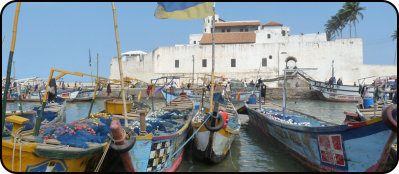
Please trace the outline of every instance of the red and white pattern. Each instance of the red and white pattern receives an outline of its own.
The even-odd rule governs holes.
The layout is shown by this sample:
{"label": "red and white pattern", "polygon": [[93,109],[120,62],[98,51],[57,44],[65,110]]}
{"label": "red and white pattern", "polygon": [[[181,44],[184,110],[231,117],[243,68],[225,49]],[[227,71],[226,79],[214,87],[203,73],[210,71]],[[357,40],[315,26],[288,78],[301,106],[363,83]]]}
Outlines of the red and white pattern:
{"label": "red and white pattern", "polygon": [[339,135],[319,135],[318,138],[320,153],[321,157],[321,161],[327,163],[334,165],[345,166],[344,154],[343,150],[342,145],[341,135],[337,134]]}

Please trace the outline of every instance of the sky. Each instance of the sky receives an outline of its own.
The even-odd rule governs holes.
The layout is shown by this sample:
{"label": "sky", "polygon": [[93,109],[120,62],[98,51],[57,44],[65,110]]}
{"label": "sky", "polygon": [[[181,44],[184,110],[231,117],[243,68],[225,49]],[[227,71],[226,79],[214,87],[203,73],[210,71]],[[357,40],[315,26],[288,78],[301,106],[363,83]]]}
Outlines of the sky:
{"label": "sky", "polygon": [[[89,48],[91,52],[93,74],[96,74],[96,58],[99,54],[99,76],[109,77],[111,60],[117,53],[112,7],[110,2],[22,2],[19,17],[15,50],[14,55],[16,79],[31,77],[35,76],[48,79],[51,68],[55,68],[74,72],[75,71],[90,74],[89,59]],[[166,19],[158,19],[154,17],[154,12],[157,6],[157,2],[116,2],[116,10],[121,53],[133,50],[141,50],[149,53],[158,47],[168,47],[177,44],[188,44],[190,34],[202,33],[202,19],[190,20]],[[216,2],[216,12],[223,20],[230,21],[258,20],[263,24],[274,20],[290,28],[290,35],[306,34],[324,32],[324,24],[341,9],[344,2]],[[397,13],[393,5],[386,2],[360,2],[360,6],[367,8],[362,12],[365,18],[357,23],[357,36],[363,38],[363,52],[364,64],[376,64],[389,65],[394,63],[396,42],[390,37],[397,28]],[[12,37],[12,29],[15,13],[16,3],[2,2],[2,40],[2,76],[5,78]],[[65,81],[79,81],[90,82],[90,77],[69,76],[64,77]],[[343,32],[343,38],[349,38],[349,26]]]}

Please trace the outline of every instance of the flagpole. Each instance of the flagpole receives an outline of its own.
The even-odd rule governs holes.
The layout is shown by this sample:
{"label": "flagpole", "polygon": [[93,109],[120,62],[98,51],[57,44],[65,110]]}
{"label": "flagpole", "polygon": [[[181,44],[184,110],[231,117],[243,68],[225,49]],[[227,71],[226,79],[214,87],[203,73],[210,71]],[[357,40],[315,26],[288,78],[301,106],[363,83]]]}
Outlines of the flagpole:
{"label": "flagpole", "polygon": [[122,98],[124,113],[124,124],[126,127],[128,123],[127,120],[127,113],[125,97],[124,86],[123,73],[121,61],[120,45],[118,33],[117,24],[117,20],[115,7],[115,3],[113,1],[112,3],[113,14],[114,20],[114,24],[116,40],[117,48],[118,57],[119,71],[120,71],[121,87]]}
{"label": "flagpole", "polygon": [[2,107],[2,131],[3,133],[5,119],[6,107],[7,96],[10,84],[11,69],[11,65],[13,61],[13,56],[15,47],[16,37],[17,27],[19,14],[21,3],[22,2],[17,2],[16,10],[14,20],[13,29],[12,42],[10,50],[9,58],[8,62],[7,71],[6,81],[3,98]]}
{"label": "flagpole", "polygon": [[215,2],[213,2],[213,9],[214,13],[212,19],[212,31],[211,29],[212,35],[212,65],[211,82],[211,86],[210,103],[210,113],[214,112],[213,111],[213,102],[214,84],[214,78],[215,60]]}

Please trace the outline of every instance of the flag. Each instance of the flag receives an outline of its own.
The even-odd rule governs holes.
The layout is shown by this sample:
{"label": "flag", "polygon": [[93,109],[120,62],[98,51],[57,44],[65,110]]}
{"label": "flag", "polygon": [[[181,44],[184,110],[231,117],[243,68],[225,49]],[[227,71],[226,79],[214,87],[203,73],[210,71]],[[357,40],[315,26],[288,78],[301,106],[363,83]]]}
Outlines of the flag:
{"label": "flag", "polygon": [[91,67],[91,58],[90,47],[89,50],[89,64]]}
{"label": "flag", "polygon": [[158,2],[158,5],[155,11],[154,15],[156,18],[163,19],[173,18],[178,19],[195,19],[204,18],[208,16],[213,16],[214,14],[213,8],[212,6],[212,2]]}

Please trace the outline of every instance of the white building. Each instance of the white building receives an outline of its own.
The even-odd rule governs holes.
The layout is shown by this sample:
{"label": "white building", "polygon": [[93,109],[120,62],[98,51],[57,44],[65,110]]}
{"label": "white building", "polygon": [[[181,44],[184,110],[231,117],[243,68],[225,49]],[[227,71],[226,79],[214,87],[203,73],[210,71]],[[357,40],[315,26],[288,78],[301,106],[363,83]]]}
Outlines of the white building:
{"label": "white building", "polygon": [[[290,35],[290,28],[274,21],[261,25],[260,21],[233,21],[227,22],[215,14],[215,75],[222,76],[228,79],[251,80],[255,81],[257,77],[270,78],[283,74],[284,62],[287,57],[292,56],[298,60],[297,67],[304,68],[317,68],[319,69],[305,72],[317,80],[324,81],[328,80],[331,75],[331,64],[334,59],[334,71],[336,79],[341,78],[344,84],[353,84],[357,79],[365,77],[397,74],[396,65],[363,65],[363,38],[355,38],[337,39],[333,41],[327,41],[326,33],[318,33],[295,35]],[[212,61],[212,31],[211,26],[212,16],[204,18],[203,34],[190,34],[189,39],[189,44],[176,45],[172,47],[159,47],[147,54],[140,52],[133,54],[123,54],[122,68],[126,76],[138,78],[148,82],[154,78],[167,75],[176,75],[192,77],[194,67],[195,79],[211,73]],[[110,78],[119,78],[118,60],[114,57],[111,62]],[[266,85],[276,86],[277,82]]]}

